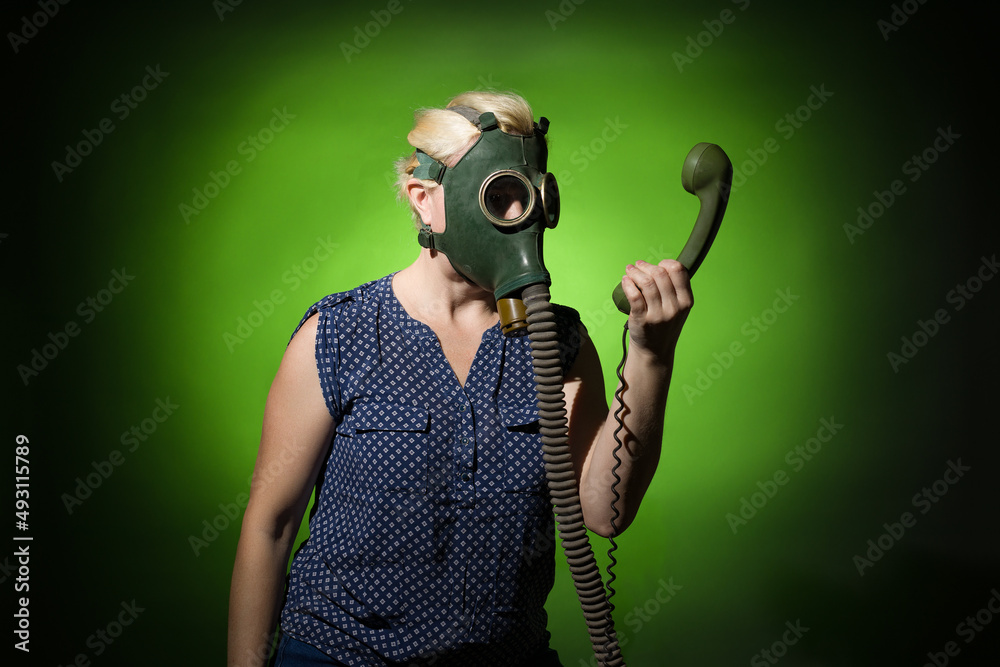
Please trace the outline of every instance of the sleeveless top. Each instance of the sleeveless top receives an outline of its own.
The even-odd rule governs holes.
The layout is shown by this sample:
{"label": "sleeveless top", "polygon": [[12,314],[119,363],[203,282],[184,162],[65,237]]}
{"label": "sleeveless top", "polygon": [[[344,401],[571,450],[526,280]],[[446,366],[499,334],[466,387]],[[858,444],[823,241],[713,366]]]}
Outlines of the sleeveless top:
{"label": "sleeveless top", "polygon": [[[513,665],[548,647],[544,604],[554,580],[554,523],[545,479],[528,337],[507,338],[496,324],[484,333],[464,387],[460,385],[430,327],[408,316],[394,295],[391,276],[327,297],[310,307],[299,326],[318,312],[316,357],[325,403],[338,426],[316,487],[316,500],[309,517],[309,536],[293,558],[281,620],[282,630],[348,665],[437,664]],[[561,355],[564,370],[572,365],[580,346],[579,315],[574,310],[554,305],[562,336]]]}

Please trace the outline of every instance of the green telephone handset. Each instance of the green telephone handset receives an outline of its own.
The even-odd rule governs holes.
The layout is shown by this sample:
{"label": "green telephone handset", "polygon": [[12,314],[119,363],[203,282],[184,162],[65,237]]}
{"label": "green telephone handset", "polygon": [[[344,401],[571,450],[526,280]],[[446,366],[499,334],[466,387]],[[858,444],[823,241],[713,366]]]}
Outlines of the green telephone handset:
{"label": "green telephone handset", "polygon": [[[722,149],[714,144],[703,142],[696,145],[686,157],[682,171],[682,186],[690,193],[699,197],[700,209],[693,231],[677,259],[692,276],[706,256],[721,224],[728,202],[733,173],[731,161]],[[622,336],[623,358],[616,371],[619,384],[614,396],[618,406],[613,415],[618,425],[613,434],[616,443],[612,453],[615,461],[610,471],[613,478],[611,489],[613,495],[610,546],[608,552],[606,614],[604,629],[604,643],[595,643],[595,651],[602,667],[624,667],[624,662],[613,626],[612,612],[616,609],[611,599],[615,593],[614,583],[616,579],[613,569],[618,564],[613,552],[618,548],[613,534],[617,532],[616,522],[620,514],[616,506],[621,496],[616,489],[622,478],[616,473],[622,461],[618,453],[624,444],[619,434],[624,430],[623,415],[625,408],[624,396],[626,385],[623,374],[627,353],[627,339],[628,327],[626,322]],[[625,314],[630,314],[630,305],[620,284],[614,290],[612,297],[619,310]]]}
{"label": "green telephone handset", "polygon": [[[693,276],[707,254],[720,226],[727,206],[733,174],[732,164],[727,155],[718,145],[703,142],[696,145],[686,157],[682,171],[682,184],[685,190],[700,198],[700,210],[691,235],[677,259]],[[626,315],[630,313],[630,305],[620,284],[614,290],[612,297],[618,309]]]}

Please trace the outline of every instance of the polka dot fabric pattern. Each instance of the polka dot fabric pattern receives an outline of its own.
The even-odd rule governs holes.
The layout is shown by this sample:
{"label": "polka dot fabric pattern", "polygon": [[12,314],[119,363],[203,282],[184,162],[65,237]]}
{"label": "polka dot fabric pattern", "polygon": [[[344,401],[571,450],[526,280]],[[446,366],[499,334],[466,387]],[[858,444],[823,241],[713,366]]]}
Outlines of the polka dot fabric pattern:
{"label": "polka dot fabric pattern", "polygon": [[[477,667],[525,664],[548,647],[544,602],[553,585],[555,541],[553,515],[546,486],[528,337],[506,338],[497,324],[484,333],[464,387],[460,385],[430,327],[409,317],[394,295],[391,276],[327,297],[311,307],[301,322],[318,313],[316,356],[324,399],[338,426],[316,490],[317,499],[309,519],[309,536],[294,557],[281,622],[283,631],[318,648],[347,665],[467,665],[474,660]],[[555,308],[565,343],[561,352],[564,370],[574,362],[580,343],[579,315],[569,308]]]}

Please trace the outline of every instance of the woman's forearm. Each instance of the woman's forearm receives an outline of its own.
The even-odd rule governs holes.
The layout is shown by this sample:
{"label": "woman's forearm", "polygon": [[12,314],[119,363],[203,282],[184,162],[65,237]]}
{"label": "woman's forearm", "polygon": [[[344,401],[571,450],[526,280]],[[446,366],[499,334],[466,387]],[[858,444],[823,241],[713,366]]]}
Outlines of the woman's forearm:
{"label": "woman's forearm", "polygon": [[[590,462],[581,486],[581,501],[588,528],[604,536],[621,533],[632,521],[655,472],[659,459],[663,434],[664,417],[673,359],[666,362],[647,357],[640,352],[629,355],[624,372],[624,429],[620,431],[619,438],[625,445],[618,450],[620,464],[615,471],[620,480],[615,486],[615,475],[611,473],[616,464],[614,453],[617,445],[614,436],[618,423],[614,415],[619,406],[618,399],[614,400],[603,427],[594,444]],[[619,514],[616,519],[611,508],[613,500]],[[613,484],[619,496],[616,501],[612,489]],[[610,527],[614,517],[615,531]]]}
{"label": "woman's forearm", "polygon": [[228,654],[227,667],[265,667],[274,637],[283,596],[286,567],[291,548],[291,539],[277,538],[267,532],[244,525],[238,546],[232,581],[229,609]]}

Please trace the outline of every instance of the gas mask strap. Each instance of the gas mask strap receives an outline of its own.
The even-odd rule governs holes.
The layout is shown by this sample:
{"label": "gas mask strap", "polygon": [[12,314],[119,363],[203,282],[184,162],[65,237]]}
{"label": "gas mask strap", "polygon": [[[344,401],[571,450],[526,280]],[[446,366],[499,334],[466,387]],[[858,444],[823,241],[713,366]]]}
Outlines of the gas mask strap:
{"label": "gas mask strap", "polygon": [[[440,184],[442,180],[447,167],[443,164],[434,159],[420,149],[416,149],[415,155],[419,163],[411,175],[415,178],[423,180],[432,180]],[[429,226],[421,220],[418,233],[418,244],[423,247],[431,249],[435,249],[434,234]]]}
{"label": "gas mask strap", "polygon": [[479,122],[478,124],[482,132],[498,128],[498,122],[492,112],[484,112],[479,117]]}
{"label": "gas mask strap", "polygon": [[448,107],[448,111],[452,111],[461,115],[478,128],[480,127],[480,112],[471,107],[465,106],[452,106],[454,107]]}
{"label": "gas mask strap", "polygon": [[432,231],[430,226],[422,222],[421,221],[417,239],[420,246],[430,249],[435,249],[435,241],[434,239],[435,235]]}
{"label": "gas mask strap", "polygon": [[419,164],[414,169],[412,177],[422,180],[432,180],[440,184],[443,180],[444,174],[447,168],[444,164],[434,159],[420,149],[416,149],[415,153]]}
{"label": "gas mask strap", "polygon": [[[442,182],[447,166],[436,160],[417,147],[415,152],[418,163],[412,174],[414,178],[425,180],[432,180],[438,183]],[[456,106],[448,109],[462,116],[482,131],[498,128],[498,122],[492,112],[486,112],[479,114],[474,108],[463,106]],[[547,121],[543,118],[545,122],[547,127]]]}
{"label": "gas mask strap", "polygon": [[[413,177],[422,180],[432,180],[440,184],[443,180],[447,166],[431,157],[421,149],[417,148],[414,153],[419,163],[412,173]],[[498,128],[498,122],[492,112],[485,112],[481,114],[473,108],[464,106],[449,107],[449,110],[463,116],[483,132]],[[432,232],[430,226],[421,221],[418,233],[418,244],[422,247],[430,249],[436,249],[435,238],[439,234]]]}

